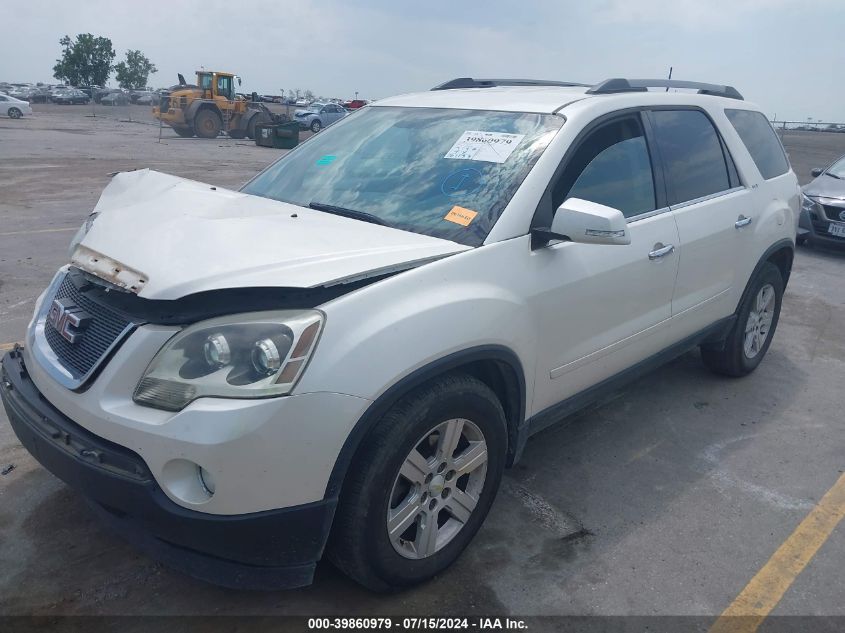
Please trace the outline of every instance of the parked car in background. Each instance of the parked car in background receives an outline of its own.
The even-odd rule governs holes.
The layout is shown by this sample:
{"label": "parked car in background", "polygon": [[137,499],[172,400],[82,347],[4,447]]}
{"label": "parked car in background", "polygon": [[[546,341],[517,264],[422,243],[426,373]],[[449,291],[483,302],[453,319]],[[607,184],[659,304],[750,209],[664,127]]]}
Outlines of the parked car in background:
{"label": "parked car in background", "polygon": [[353,99],[343,103],[343,107],[349,110],[354,110],[362,107],[368,103],[368,101],[361,99]]}
{"label": "parked car in background", "polygon": [[158,95],[155,93],[146,93],[138,96],[132,102],[138,105],[150,105],[158,103]]}
{"label": "parked car in background", "polygon": [[129,104],[130,102],[129,96],[125,93],[115,91],[103,96],[100,101],[100,105],[111,106],[124,106]]}
{"label": "parked car in background", "polygon": [[52,98],[53,102],[61,105],[65,105],[88,104],[91,99],[86,93],[78,89],[72,89],[55,93]]}
{"label": "parked car in background", "polygon": [[25,115],[32,115],[32,110],[30,104],[26,101],[16,98],[4,93],[0,93],[0,114],[7,116],[12,119],[18,119]]}
{"label": "parked car in background", "polygon": [[133,104],[147,104],[151,103],[151,99],[152,91],[146,90],[131,90],[128,94],[129,101]]}
{"label": "parked car in background", "polygon": [[294,115],[295,120],[299,122],[301,128],[310,130],[315,133],[337,121],[349,114],[344,108],[337,104],[320,102],[312,102],[307,110],[297,110]]}
{"label": "parked car in background", "polygon": [[810,173],[815,179],[802,188],[798,241],[802,243],[808,240],[812,242],[836,246],[845,246],[845,154],[824,168],[815,168]]}

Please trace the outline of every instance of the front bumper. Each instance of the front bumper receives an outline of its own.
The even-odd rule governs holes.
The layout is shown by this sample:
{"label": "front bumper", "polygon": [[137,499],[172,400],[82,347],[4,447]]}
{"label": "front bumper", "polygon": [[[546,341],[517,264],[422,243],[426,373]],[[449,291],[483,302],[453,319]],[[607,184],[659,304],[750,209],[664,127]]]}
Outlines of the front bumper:
{"label": "front bumper", "polygon": [[309,585],[329,533],[336,503],[334,498],[288,508],[238,515],[218,515],[202,513],[179,506],[167,497],[158,485],[143,459],[133,451],[95,435],[78,425],[49,403],[31,381],[20,350],[13,350],[3,357],[0,393],[10,422],[21,443],[44,467],[87,498],[98,514],[138,547],[152,556],[194,577],[233,588],[269,589],[290,588]]}
{"label": "front bumper", "polygon": [[833,221],[823,216],[818,211],[813,218],[807,211],[802,209],[799,218],[798,235],[808,239],[815,243],[838,247],[845,247],[845,238],[831,235],[828,230],[828,226],[832,223],[845,225],[845,223]]}

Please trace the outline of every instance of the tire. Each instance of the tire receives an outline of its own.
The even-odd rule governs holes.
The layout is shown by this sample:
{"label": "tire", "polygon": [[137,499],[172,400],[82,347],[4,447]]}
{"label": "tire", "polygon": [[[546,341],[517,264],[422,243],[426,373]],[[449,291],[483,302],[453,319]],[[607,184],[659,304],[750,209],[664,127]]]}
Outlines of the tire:
{"label": "tire", "polygon": [[[507,430],[504,412],[496,395],[481,381],[466,374],[452,374],[431,381],[399,400],[366,436],[352,461],[340,498],[327,555],[338,568],[370,590],[383,591],[410,586],[430,579],[453,563],[469,543],[485,519],[501,481],[507,446]],[[457,450],[442,452],[441,442],[450,437],[458,437]],[[392,537],[388,529],[389,513],[393,514],[396,527]],[[465,474],[456,473],[464,460]],[[405,479],[406,471],[412,472],[412,479]],[[433,532],[427,526],[438,526]]]}
{"label": "tire", "polygon": [[804,235],[800,235],[796,236],[796,245],[800,246],[806,244],[807,242],[807,236],[805,233]]}
{"label": "tire", "polygon": [[183,127],[181,126],[173,126],[173,129],[180,137],[189,138],[194,136],[194,132],[192,128],[188,126]]}
{"label": "tire", "polygon": [[197,113],[194,119],[193,127],[194,131],[198,137],[212,139],[217,138],[222,128],[222,121],[219,115],[211,109],[204,108]]}
{"label": "tire", "polygon": [[318,133],[322,128],[322,124],[320,120],[316,119],[311,122],[310,127],[311,131],[314,133]]}
{"label": "tire", "polygon": [[777,326],[781,308],[784,285],[780,270],[773,264],[767,261],[750,281],[737,313],[738,317],[721,350],[715,346],[702,346],[701,350],[703,362],[712,371],[719,374],[734,377],[740,377],[749,374],[760,364],[768,349]]}
{"label": "tire", "polygon": [[247,129],[246,134],[249,139],[254,140],[256,136],[256,127],[258,124],[265,123],[269,122],[269,120],[262,112],[253,116],[250,120],[247,125]]}
{"label": "tire", "polygon": [[7,113],[10,119],[19,119],[23,116],[21,110],[16,107],[10,107]]}

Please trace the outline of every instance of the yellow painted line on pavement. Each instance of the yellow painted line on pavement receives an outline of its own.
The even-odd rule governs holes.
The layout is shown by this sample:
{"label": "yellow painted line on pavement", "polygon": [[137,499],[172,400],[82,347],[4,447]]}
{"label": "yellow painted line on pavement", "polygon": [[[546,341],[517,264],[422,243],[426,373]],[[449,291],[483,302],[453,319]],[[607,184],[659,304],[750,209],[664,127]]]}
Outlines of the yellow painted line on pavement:
{"label": "yellow painted line on pavement", "polygon": [[9,343],[0,343],[0,352],[4,352],[12,349],[16,346],[14,345],[23,344],[20,342],[13,342]]}
{"label": "yellow painted line on pavement", "polygon": [[56,228],[48,229],[28,230],[20,231],[4,232],[0,232],[0,236],[7,236],[22,235],[31,234],[46,233],[61,232],[74,231],[78,230],[78,227],[71,227],[67,228]]}
{"label": "yellow painted line on pavement", "polygon": [[721,615],[711,628],[709,633],[754,633],[829,537],[845,515],[845,474],[843,474],[751,580],[733,602]]}

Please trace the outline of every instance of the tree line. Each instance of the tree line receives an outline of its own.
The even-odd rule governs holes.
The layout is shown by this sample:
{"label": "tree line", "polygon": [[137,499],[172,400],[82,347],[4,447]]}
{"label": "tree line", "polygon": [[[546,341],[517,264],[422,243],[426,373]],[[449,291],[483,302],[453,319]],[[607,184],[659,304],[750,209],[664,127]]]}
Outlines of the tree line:
{"label": "tree line", "polygon": [[113,70],[120,87],[126,89],[141,89],[146,87],[150,74],[157,72],[155,65],[139,50],[126,50],[125,60],[113,65],[116,54],[109,38],[94,36],[89,33],[77,34],[75,41],[66,35],[58,41],[62,47],[62,58],[57,60],[53,69],[55,78],[75,86],[105,85]]}

